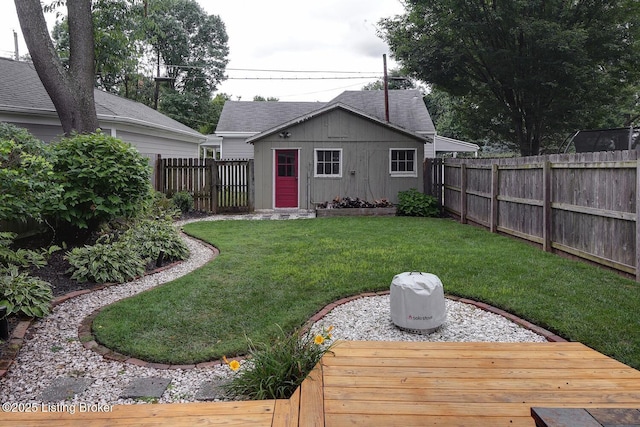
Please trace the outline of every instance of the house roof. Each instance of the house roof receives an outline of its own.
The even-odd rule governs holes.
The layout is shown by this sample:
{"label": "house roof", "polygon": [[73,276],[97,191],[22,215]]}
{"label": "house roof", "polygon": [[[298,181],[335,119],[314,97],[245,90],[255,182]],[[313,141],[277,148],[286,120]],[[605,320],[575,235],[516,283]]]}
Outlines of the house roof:
{"label": "house roof", "polygon": [[434,139],[436,146],[436,152],[477,152],[480,148],[477,144],[437,135]]}
{"label": "house roof", "polygon": [[[45,116],[57,115],[55,108],[39,78],[33,64],[0,57],[0,112],[9,112]],[[99,121],[106,122],[128,124],[146,127],[150,127],[202,140],[207,137],[183,124],[143,104],[96,89],[94,94],[96,109]]]}
{"label": "house roof", "polygon": [[258,140],[279,132],[293,125],[301,123],[331,111],[338,109],[346,111],[371,121],[387,127],[423,142],[427,141],[426,137],[390,123],[367,114],[351,106],[343,104],[339,102],[332,102],[319,109],[313,111],[303,116],[295,118],[259,133],[251,137],[246,140],[247,143],[253,143]]}
{"label": "house roof", "polygon": [[216,134],[236,132],[258,133],[279,125],[323,107],[326,104],[318,102],[291,102],[257,101],[226,101],[223,108],[216,130]]}
{"label": "house roof", "polygon": [[[412,132],[434,134],[435,128],[419,90],[388,90],[389,112],[389,122]],[[380,90],[368,91],[370,90],[363,90],[359,91],[345,91],[329,102],[329,104],[336,103],[341,103],[350,106],[382,121],[386,121],[384,95],[384,91]]]}
{"label": "house roof", "polygon": [[[221,135],[232,133],[247,133],[251,135],[260,133],[323,109],[328,106],[339,104],[384,123],[386,126],[384,95],[384,91],[347,91],[327,103],[313,102],[226,101],[215,134]],[[417,90],[389,90],[389,98],[390,124],[410,132],[422,134],[435,134],[435,128],[422,98],[421,93]]]}

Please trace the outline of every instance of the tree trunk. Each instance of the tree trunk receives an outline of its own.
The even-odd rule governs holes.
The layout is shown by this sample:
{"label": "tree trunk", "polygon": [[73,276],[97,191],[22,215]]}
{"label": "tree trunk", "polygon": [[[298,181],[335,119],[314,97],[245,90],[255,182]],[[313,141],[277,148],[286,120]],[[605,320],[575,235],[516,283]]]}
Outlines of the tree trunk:
{"label": "tree trunk", "polygon": [[94,91],[94,44],[91,11],[91,0],[67,0],[70,46],[69,70],[65,69],[58,56],[48,32],[40,0],[14,0],[22,31],[33,62],[40,79],[56,109],[65,134],[69,136],[72,132],[85,133],[92,133],[99,127],[95,108]]}

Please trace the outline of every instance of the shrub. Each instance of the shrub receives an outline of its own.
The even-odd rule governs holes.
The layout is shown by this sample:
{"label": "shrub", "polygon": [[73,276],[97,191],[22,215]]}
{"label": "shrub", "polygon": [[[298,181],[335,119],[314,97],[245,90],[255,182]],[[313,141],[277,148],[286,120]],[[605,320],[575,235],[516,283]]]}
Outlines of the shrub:
{"label": "shrub", "polygon": [[40,221],[45,214],[58,208],[61,198],[63,188],[53,180],[53,156],[50,148],[44,143],[36,138],[24,129],[5,123],[0,123],[0,219],[11,220],[18,218],[32,218]]}
{"label": "shrub", "polygon": [[92,246],[86,246],[79,248],[75,248],[65,255],[71,266],[67,273],[72,273],[72,278],[81,282],[91,281],[97,283],[123,283],[143,275],[145,271],[146,261],[134,248],[129,246],[124,242],[110,243],[107,238],[105,242],[99,242]]}
{"label": "shrub", "polygon": [[57,179],[64,189],[62,208],[57,213],[57,218],[69,223],[78,228],[93,229],[100,223],[118,217],[132,217],[142,212],[146,200],[150,195],[150,169],[147,159],[138,153],[131,145],[113,137],[98,132],[91,134],[75,135],[69,138],[64,138],[53,146],[55,157],[54,170]]}
{"label": "shrub", "polygon": [[17,266],[13,265],[7,267],[0,267],[0,306],[7,306],[7,315],[12,314],[24,315],[30,317],[43,317],[50,313],[50,304],[53,297],[50,285],[46,282],[31,276],[24,272],[20,272]]}
{"label": "shrub", "polygon": [[152,263],[159,266],[165,261],[183,260],[188,257],[189,251],[180,236],[177,230],[169,221],[163,220],[141,219],[125,231],[118,231],[102,236],[95,245],[76,248],[66,254],[66,258],[72,266],[68,271],[72,273],[72,278],[83,282],[90,281],[98,283],[105,283],[109,282],[122,283],[133,279],[145,273],[147,264]]}
{"label": "shrub", "polygon": [[46,260],[45,256],[46,252],[42,253],[30,250],[22,249],[12,250],[11,246],[17,234],[10,232],[0,232],[0,266],[8,267],[10,265],[14,265],[18,267],[28,267],[32,265],[39,267],[46,265]]}
{"label": "shrub", "polygon": [[250,359],[241,367],[239,362],[224,360],[232,370],[238,371],[231,381],[223,386],[226,392],[234,396],[247,398],[253,400],[278,399],[288,399],[317,364],[325,353],[330,350],[331,346],[326,344],[331,340],[330,328],[317,335],[296,331],[292,336],[286,336],[281,329],[280,334],[271,344],[255,346],[249,341],[249,351]]}
{"label": "shrub", "polygon": [[182,260],[187,258],[189,254],[189,250],[184,243],[175,227],[169,221],[153,220],[146,219],[138,222],[130,229],[125,232],[120,240],[124,244],[130,247],[143,258],[145,262],[154,261],[157,266],[161,265],[163,261],[169,261]]}
{"label": "shrub", "polygon": [[171,200],[174,206],[179,209],[183,213],[187,213],[193,210],[194,206],[194,198],[189,192],[183,191],[174,194]]}
{"label": "shrub", "polygon": [[437,199],[419,192],[414,187],[406,191],[402,191],[398,193],[397,215],[404,216],[436,217],[439,216],[439,208]]}
{"label": "shrub", "polygon": [[155,190],[145,213],[145,217],[152,218],[159,220],[166,220],[170,221],[179,218],[181,214],[181,212],[175,205],[172,200],[168,198],[164,193]]}

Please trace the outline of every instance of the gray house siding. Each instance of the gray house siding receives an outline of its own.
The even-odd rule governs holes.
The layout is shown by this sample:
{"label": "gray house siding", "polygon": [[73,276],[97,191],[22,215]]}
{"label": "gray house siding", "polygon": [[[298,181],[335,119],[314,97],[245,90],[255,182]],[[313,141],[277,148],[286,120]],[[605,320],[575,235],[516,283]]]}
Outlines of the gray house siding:
{"label": "gray house siding", "polygon": [[[418,138],[395,130],[384,125],[341,109],[335,109],[298,124],[288,127],[289,138],[282,138],[277,133],[254,141],[256,200],[256,209],[274,209],[274,173],[275,151],[279,149],[298,149],[298,197],[300,209],[313,209],[316,203],[330,201],[336,197],[356,197],[367,200],[386,199],[393,203],[397,203],[397,192],[411,188],[422,190],[422,160],[424,156],[424,142]],[[341,150],[342,173],[340,177],[315,177],[315,149],[324,149]],[[395,177],[390,174],[390,149],[407,149],[416,151],[416,176],[408,177]]]}
{"label": "gray house siding", "polygon": [[160,135],[144,134],[128,131],[118,130],[115,136],[120,139],[131,144],[136,147],[139,152],[143,155],[150,158],[156,158],[158,154],[165,158],[196,158],[199,154],[199,144],[191,142],[178,141]]}
{"label": "gray house siding", "polygon": [[[153,157],[160,153],[163,157],[197,157],[199,153],[198,147],[200,143],[206,141],[206,137],[198,132],[142,104],[95,89],[94,93],[96,111],[100,127],[105,134],[118,137],[132,144],[145,156]],[[4,58],[0,58],[0,75],[2,79],[0,86],[0,122],[8,122],[27,129],[36,137],[46,142],[57,140],[63,133],[62,127],[54,106],[39,78],[32,64]]]}
{"label": "gray house siding", "polygon": [[254,159],[254,146],[246,142],[247,137],[224,137],[221,147],[221,160],[246,159]]}

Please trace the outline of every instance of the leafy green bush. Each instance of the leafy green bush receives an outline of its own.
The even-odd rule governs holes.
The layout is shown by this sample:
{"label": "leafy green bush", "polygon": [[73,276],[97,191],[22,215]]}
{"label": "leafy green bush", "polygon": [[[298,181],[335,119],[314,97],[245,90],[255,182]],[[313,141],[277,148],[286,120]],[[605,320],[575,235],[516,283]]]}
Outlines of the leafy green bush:
{"label": "leafy green bush", "polygon": [[11,220],[18,218],[33,218],[40,221],[46,213],[58,208],[61,199],[62,187],[53,180],[53,155],[49,146],[36,138],[26,130],[6,123],[0,123],[0,219]]}
{"label": "leafy green bush", "polygon": [[20,272],[17,266],[13,265],[7,267],[0,267],[0,306],[7,306],[7,315],[12,314],[24,315],[30,317],[43,317],[50,313],[50,304],[53,297],[50,285],[46,282],[31,276],[24,272]]}
{"label": "leafy green bush", "polygon": [[160,266],[163,261],[173,261],[186,259],[189,255],[189,251],[181,238],[176,228],[169,221],[153,220],[146,219],[139,221],[130,229],[125,232],[121,238],[120,241],[130,247],[145,260],[155,261],[156,265]]}
{"label": "leafy green bush", "polygon": [[158,191],[154,191],[152,197],[145,213],[145,217],[152,218],[159,220],[168,220],[168,221],[179,218],[181,214],[181,212],[175,205],[172,200],[167,197],[164,193]]}
{"label": "leafy green bush", "polygon": [[[14,265],[18,267],[28,267],[32,265],[37,267],[41,267],[47,264],[46,257],[47,251],[39,252],[23,249],[11,249],[11,246],[17,234],[10,232],[0,232],[0,266],[8,267],[10,265]],[[53,247],[54,250],[59,248]]]}
{"label": "leafy green bush", "polygon": [[280,334],[272,343],[256,346],[249,342],[249,360],[242,368],[238,361],[225,361],[231,369],[238,372],[223,388],[231,395],[255,400],[278,399],[288,399],[332,346],[327,344],[331,339],[331,328],[317,335],[296,331],[292,336],[286,336],[281,329]]}
{"label": "leafy green bush", "polygon": [[194,198],[189,192],[183,191],[174,194],[171,200],[175,207],[179,209],[183,213],[187,213],[193,210],[194,206]]}
{"label": "leafy green bush", "polygon": [[82,282],[91,281],[97,283],[123,283],[143,275],[145,271],[146,260],[137,252],[136,248],[128,246],[125,242],[110,243],[107,238],[105,243],[99,242],[92,246],[87,245],[81,248],[75,248],[65,255],[71,266],[67,272],[72,274],[71,278]]}
{"label": "leafy green bush", "polygon": [[58,218],[79,228],[94,229],[102,222],[118,217],[132,217],[142,212],[146,200],[150,195],[150,169],[147,159],[141,155],[129,144],[99,132],[91,134],[75,135],[69,138],[64,138],[58,143],[53,145],[55,156],[54,170],[57,180],[64,188],[62,208],[56,213]]}
{"label": "leafy green bush", "polygon": [[440,212],[437,199],[433,196],[429,196],[419,192],[416,188],[412,188],[406,191],[402,191],[398,193],[397,215],[404,216],[435,217],[439,216]]}
{"label": "leafy green bush", "polygon": [[189,255],[189,251],[180,236],[176,228],[167,220],[142,219],[135,222],[129,229],[105,235],[94,245],[74,249],[66,254],[66,258],[72,267],[67,271],[73,273],[72,278],[83,282],[90,281],[98,283],[106,283],[110,282],[121,283],[131,280],[144,274],[149,263],[159,266],[165,261],[185,260]]}

